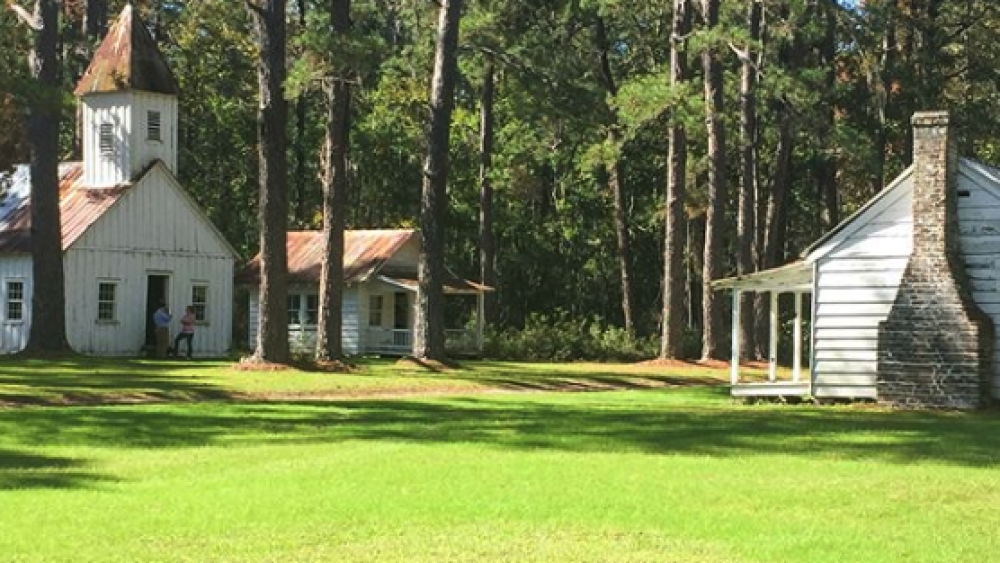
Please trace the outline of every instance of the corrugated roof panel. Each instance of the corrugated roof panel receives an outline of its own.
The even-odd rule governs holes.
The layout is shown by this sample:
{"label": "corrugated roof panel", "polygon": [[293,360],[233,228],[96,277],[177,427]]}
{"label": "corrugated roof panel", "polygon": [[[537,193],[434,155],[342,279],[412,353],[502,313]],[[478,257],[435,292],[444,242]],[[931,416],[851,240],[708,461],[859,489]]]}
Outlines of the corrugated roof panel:
{"label": "corrugated roof panel", "polygon": [[[382,267],[400,248],[416,235],[416,231],[411,229],[401,230],[353,230],[345,232],[344,257],[344,281],[350,283],[365,279]],[[323,237],[321,231],[290,231],[287,236],[287,246],[289,281],[311,283],[320,281],[323,250]],[[248,283],[259,283],[260,255],[254,257],[237,277],[238,281]]]}
{"label": "corrugated roof panel", "polygon": [[[128,190],[128,186],[105,189],[87,189],[82,186],[83,166],[81,162],[62,163],[59,168],[60,212],[63,251],[70,246]],[[31,252],[30,229],[30,174],[26,173],[27,166],[17,168],[18,172],[11,176],[14,182],[8,193],[11,200],[0,207],[0,253],[26,254]]]}

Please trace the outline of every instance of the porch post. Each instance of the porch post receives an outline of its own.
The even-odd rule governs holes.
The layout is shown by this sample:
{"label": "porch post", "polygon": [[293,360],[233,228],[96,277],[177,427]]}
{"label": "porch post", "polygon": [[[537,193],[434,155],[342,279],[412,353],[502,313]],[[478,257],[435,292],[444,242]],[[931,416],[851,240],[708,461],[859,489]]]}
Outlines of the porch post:
{"label": "porch post", "polygon": [[484,327],[485,305],[484,291],[479,291],[477,294],[477,316],[476,331],[477,352],[482,353],[484,345]]}
{"label": "porch post", "polygon": [[778,291],[772,290],[770,294],[769,356],[768,379],[772,382],[776,381],[777,373],[778,334]]}
{"label": "porch post", "polygon": [[802,315],[803,305],[801,292],[794,292],[795,306],[795,315],[793,331],[793,370],[792,374],[794,382],[799,383],[801,374],[802,337]]}
{"label": "porch post", "polygon": [[738,375],[740,355],[740,309],[740,302],[741,292],[738,288],[733,290],[732,315],[732,327],[731,331],[732,345],[731,372],[731,385],[735,386],[738,382]]}

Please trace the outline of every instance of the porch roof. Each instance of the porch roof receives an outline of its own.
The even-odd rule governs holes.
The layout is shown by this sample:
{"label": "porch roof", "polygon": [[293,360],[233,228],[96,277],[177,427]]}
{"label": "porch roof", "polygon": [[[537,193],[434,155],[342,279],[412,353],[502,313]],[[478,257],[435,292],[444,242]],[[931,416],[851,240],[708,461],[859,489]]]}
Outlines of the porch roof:
{"label": "porch roof", "polygon": [[[489,291],[493,291],[492,288],[467,280],[462,279],[450,273],[446,273],[443,285],[445,294],[456,295],[477,295]],[[419,280],[413,277],[405,277],[381,275],[376,278],[383,282],[407,291],[417,292],[419,285]]]}
{"label": "porch roof", "polygon": [[762,292],[770,291],[787,292],[811,292],[813,288],[813,264],[800,260],[786,265],[750,274],[717,280],[711,283],[712,288],[716,290],[727,289]]}

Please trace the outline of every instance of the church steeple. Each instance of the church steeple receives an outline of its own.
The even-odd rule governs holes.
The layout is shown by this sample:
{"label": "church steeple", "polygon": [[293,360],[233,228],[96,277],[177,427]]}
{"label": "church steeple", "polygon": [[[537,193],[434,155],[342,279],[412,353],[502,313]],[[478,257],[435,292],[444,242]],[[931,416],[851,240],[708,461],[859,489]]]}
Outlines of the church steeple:
{"label": "church steeple", "polygon": [[75,94],[81,98],[84,163],[84,183],[89,187],[107,187],[129,182],[153,160],[162,160],[170,168],[176,171],[177,138],[177,96],[179,92],[177,82],[148,30],[131,5],[127,4],[101,44],[75,90]]}

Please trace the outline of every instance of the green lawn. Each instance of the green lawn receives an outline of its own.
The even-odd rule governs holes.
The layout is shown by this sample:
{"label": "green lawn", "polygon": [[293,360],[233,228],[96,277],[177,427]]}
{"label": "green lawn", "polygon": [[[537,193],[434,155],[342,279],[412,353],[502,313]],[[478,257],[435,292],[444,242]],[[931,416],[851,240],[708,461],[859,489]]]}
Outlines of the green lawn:
{"label": "green lawn", "polygon": [[[135,379],[153,375],[174,383],[155,386],[170,399],[210,398],[180,385],[209,386],[220,400],[159,404],[0,408],[0,553],[4,561],[676,561],[680,562],[781,561],[991,561],[1000,551],[1000,420],[995,413],[895,413],[872,408],[732,404],[721,387],[687,386],[595,393],[466,393],[445,397],[278,398],[283,391],[339,393],[342,378],[372,378],[374,389],[414,389],[430,378],[427,389],[473,390],[684,383],[692,373],[667,374],[626,366],[534,366],[482,363],[449,373],[398,372],[387,363],[377,363],[352,376],[287,372],[238,376],[221,364],[189,367],[137,364]],[[41,369],[36,387],[21,388],[21,396],[71,397],[74,382],[94,394],[129,374],[102,363],[115,377],[79,373],[83,365]],[[3,364],[0,391],[9,395],[31,372],[8,375],[13,364]],[[260,391],[275,394],[275,401],[254,400]]]}
{"label": "green lawn", "polygon": [[686,366],[669,370],[632,365],[578,364],[541,364],[498,362],[466,362],[453,369],[437,372],[409,362],[401,365],[394,360],[362,360],[354,372],[346,374],[294,369],[272,372],[238,371],[229,361],[161,361],[82,358],[52,361],[0,358],[0,405],[53,405],[136,402],[157,402],[326,398],[358,396],[496,391],[555,390],[652,387],[668,385],[724,381],[728,376],[720,371],[693,366]]}

